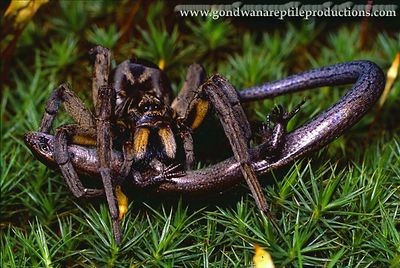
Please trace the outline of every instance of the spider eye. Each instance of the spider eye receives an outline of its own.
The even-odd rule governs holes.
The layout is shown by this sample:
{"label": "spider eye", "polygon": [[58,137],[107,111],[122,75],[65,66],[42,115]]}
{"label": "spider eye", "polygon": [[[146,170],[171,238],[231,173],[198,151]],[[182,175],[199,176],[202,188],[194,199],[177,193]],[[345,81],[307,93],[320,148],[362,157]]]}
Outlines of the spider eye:
{"label": "spider eye", "polygon": [[143,111],[147,112],[148,111],[154,111],[160,109],[160,105],[156,104],[148,104],[143,106]]}

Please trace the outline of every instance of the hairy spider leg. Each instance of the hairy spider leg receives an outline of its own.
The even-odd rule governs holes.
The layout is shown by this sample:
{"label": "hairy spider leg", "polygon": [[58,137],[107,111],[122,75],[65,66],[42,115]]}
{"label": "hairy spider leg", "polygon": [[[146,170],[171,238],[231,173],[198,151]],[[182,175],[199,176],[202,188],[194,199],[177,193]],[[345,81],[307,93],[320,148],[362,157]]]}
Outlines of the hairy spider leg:
{"label": "hairy spider leg", "polygon": [[93,128],[86,129],[81,126],[74,124],[70,125],[65,125],[61,127],[57,128],[55,135],[54,150],[54,158],[60,169],[67,184],[74,196],[78,198],[83,197],[91,197],[103,195],[105,192],[101,189],[95,189],[85,188],[80,180],[78,175],[73,166],[68,152],[68,138],[78,135],[87,135],[89,132],[92,136],[95,134]]}
{"label": "hairy spider leg", "polygon": [[111,60],[111,54],[109,50],[101,46],[97,46],[89,50],[89,55],[93,66],[92,75],[92,94],[93,104],[95,108],[97,103],[98,97],[98,91],[100,87],[108,85],[109,72]]}
{"label": "hairy spider leg", "polygon": [[[192,64],[189,68],[185,83],[181,91],[171,105],[179,117],[193,128],[198,127],[203,120],[209,108],[209,101],[217,112],[219,118],[230,143],[236,160],[240,163],[241,170],[260,210],[266,214],[269,218],[273,218],[270,212],[264,195],[255,173],[251,165],[251,161],[248,151],[248,144],[251,137],[251,133],[250,126],[244,112],[239,100],[237,91],[222,77],[218,75],[213,76],[204,84],[206,75],[203,67],[197,64]],[[192,122],[189,122],[189,115],[194,111]]]}
{"label": "hairy spider leg", "polygon": [[[177,118],[179,133],[178,133],[182,140],[185,154],[185,170],[192,170],[194,165],[195,159],[193,145],[192,130],[196,128],[201,124],[207,113],[208,109],[208,101],[202,98],[199,89],[202,84],[206,81],[206,73],[203,67],[198,64],[193,64],[189,66],[185,81],[181,89],[171,105],[177,116]],[[190,114],[194,110],[194,118],[189,118]]]}
{"label": "hairy spider leg", "polygon": [[234,88],[225,78],[219,75],[213,75],[206,83],[202,85],[201,90],[204,90],[209,100],[215,109],[226,134],[231,145],[234,156],[240,165],[240,169],[247,183],[259,209],[274,223],[274,219],[270,211],[264,194],[263,193],[255,172],[251,164],[250,155],[248,151],[249,141],[251,137],[251,132],[249,123],[239,100],[237,91]]}
{"label": "hairy spider leg", "polygon": [[122,239],[122,233],[120,225],[116,194],[115,192],[116,182],[112,177],[110,167],[112,146],[111,129],[111,119],[114,111],[115,97],[113,88],[109,86],[100,86],[98,93],[98,100],[95,108],[96,112],[96,121],[97,145],[99,160],[99,170],[102,179],[108,205],[111,216],[114,235],[115,240],[117,244],[120,244]]}
{"label": "hairy spider leg", "polygon": [[89,109],[87,109],[83,103],[75,93],[65,84],[62,84],[53,91],[48,100],[45,107],[45,112],[42,118],[41,123],[39,130],[40,132],[49,133],[56,115],[60,107],[61,103],[63,103],[64,107],[67,112],[73,119],[76,123],[87,128],[94,127],[95,123],[95,119]]}
{"label": "hairy spider leg", "polygon": [[83,145],[91,144],[95,135],[95,121],[93,116],[89,110],[84,105],[74,92],[69,89],[65,84],[62,84],[53,91],[48,100],[45,108],[45,112],[42,119],[39,132],[49,133],[58,110],[62,102],[65,108],[65,109],[72,117],[77,124],[59,127],[56,131],[55,138],[55,149],[54,158],[62,173],[67,185],[75,197],[92,197],[104,194],[103,189],[92,189],[84,187],[70,160],[70,159],[67,149],[69,137],[75,142]]}
{"label": "hairy spider leg", "polygon": [[111,52],[107,49],[100,46],[97,46],[89,51],[93,66],[92,81],[92,94],[95,108],[96,120],[97,147],[99,159],[99,170],[103,183],[104,190],[106,195],[107,202],[112,219],[112,226],[115,240],[117,244],[120,244],[122,239],[122,233],[119,218],[118,202],[115,190],[117,187],[117,181],[112,177],[110,168],[112,144],[111,121],[115,112],[115,104],[116,100],[115,91],[112,87],[108,86],[109,82],[109,74],[111,58]]}

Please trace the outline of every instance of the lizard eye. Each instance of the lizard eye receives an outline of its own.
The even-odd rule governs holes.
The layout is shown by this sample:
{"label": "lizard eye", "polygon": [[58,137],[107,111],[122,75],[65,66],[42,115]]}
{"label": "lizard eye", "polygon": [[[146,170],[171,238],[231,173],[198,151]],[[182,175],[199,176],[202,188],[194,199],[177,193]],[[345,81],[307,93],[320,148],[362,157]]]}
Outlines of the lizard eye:
{"label": "lizard eye", "polygon": [[47,144],[43,143],[39,143],[39,147],[41,151],[46,152],[46,153],[50,151],[50,149]]}

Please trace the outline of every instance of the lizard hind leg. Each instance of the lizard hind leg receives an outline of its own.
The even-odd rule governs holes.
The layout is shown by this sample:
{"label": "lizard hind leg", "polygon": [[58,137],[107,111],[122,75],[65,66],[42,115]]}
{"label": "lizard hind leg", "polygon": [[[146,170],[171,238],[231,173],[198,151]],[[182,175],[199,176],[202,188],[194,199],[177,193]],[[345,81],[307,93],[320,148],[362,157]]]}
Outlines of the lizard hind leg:
{"label": "lizard hind leg", "polygon": [[[270,156],[274,157],[278,157],[281,149],[284,143],[287,129],[287,125],[290,120],[300,111],[301,107],[305,102],[305,99],[297,105],[289,112],[281,105],[278,105],[274,107],[271,113],[267,115],[266,122],[262,125],[261,132],[263,148],[264,154]],[[275,123],[272,129],[271,127],[271,122]]]}

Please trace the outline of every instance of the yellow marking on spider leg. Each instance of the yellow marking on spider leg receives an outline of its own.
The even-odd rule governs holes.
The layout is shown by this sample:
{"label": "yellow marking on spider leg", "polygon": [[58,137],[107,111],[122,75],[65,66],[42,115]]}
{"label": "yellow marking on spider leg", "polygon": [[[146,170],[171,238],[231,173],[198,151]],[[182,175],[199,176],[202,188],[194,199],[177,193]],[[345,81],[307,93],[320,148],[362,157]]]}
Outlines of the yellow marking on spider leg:
{"label": "yellow marking on spider leg", "polygon": [[195,109],[195,116],[194,120],[192,124],[192,129],[195,129],[200,126],[200,125],[203,121],[207,113],[209,106],[209,104],[207,100],[202,100],[202,99],[196,104]]}
{"label": "yellow marking on spider leg", "polygon": [[123,192],[120,185],[117,185],[115,188],[115,192],[117,200],[119,212],[119,220],[121,220],[128,210],[128,199],[126,195]]}
{"label": "yellow marking on spider leg", "polygon": [[166,128],[160,128],[158,132],[158,134],[164,147],[166,154],[169,158],[175,158],[176,150],[176,143],[172,130],[168,127],[164,127]]}
{"label": "yellow marking on spider leg", "polygon": [[74,137],[73,135],[72,142],[74,144],[90,146],[95,146],[96,144],[96,140],[90,137],[81,135],[75,135]]}
{"label": "yellow marking on spider leg", "polygon": [[145,156],[149,137],[150,131],[148,128],[140,127],[141,128],[137,128],[134,134],[134,141],[133,145],[134,157],[137,160],[141,159]]}

